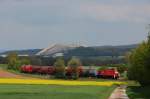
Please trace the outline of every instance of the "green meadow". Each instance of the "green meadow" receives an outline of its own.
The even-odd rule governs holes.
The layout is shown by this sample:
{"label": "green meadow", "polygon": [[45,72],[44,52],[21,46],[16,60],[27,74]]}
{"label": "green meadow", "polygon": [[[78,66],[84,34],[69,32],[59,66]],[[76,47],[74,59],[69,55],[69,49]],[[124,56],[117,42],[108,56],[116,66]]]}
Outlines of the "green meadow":
{"label": "green meadow", "polygon": [[110,87],[100,86],[65,86],[47,85],[9,85],[3,84],[5,85],[0,85],[0,99],[107,99],[115,88],[115,86]]}

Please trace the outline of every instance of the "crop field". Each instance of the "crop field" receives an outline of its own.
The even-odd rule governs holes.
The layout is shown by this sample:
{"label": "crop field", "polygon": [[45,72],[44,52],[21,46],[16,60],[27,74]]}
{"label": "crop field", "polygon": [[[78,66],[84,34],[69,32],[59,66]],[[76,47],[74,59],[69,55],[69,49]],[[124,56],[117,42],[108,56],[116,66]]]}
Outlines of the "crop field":
{"label": "crop field", "polygon": [[0,87],[0,99],[106,99],[110,96],[111,92],[115,89],[115,86],[107,87],[109,86],[68,86],[50,85],[17,85],[1,84]]}
{"label": "crop field", "polygon": [[70,86],[68,85],[75,86],[79,86],[77,85],[82,86],[111,86],[117,84],[115,85],[125,84],[124,82],[110,81],[105,81],[101,82],[95,81],[77,81],[63,80],[49,80],[35,79],[17,79],[11,78],[13,79],[7,78],[0,78],[0,84],[39,84],[46,85],[44,84],[55,85],[63,85]]}

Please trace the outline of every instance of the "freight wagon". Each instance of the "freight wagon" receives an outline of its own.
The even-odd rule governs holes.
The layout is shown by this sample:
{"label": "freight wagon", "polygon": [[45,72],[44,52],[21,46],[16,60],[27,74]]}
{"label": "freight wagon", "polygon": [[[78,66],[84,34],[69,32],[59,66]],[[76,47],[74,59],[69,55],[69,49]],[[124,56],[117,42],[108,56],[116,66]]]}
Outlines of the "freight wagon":
{"label": "freight wagon", "polygon": [[[23,65],[22,67],[21,65],[20,71],[26,73],[32,73],[36,74],[34,73],[41,74],[46,74],[53,75],[55,72],[55,68],[52,66],[37,66],[27,65]],[[66,67],[66,74],[69,75],[72,73],[72,69],[70,67]],[[79,76],[81,76],[83,72],[83,70],[81,66],[79,67],[77,68],[79,69],[77,69],[79,73]]]}
{"label": "freight wagon", "polygon": [[37,66],[27,65],[23,65],[22,67],[21,65],[20,71],[26,73],[32,73],[45,74],[50,74],[50,75],[54,74],[55,70],[53,66]]}

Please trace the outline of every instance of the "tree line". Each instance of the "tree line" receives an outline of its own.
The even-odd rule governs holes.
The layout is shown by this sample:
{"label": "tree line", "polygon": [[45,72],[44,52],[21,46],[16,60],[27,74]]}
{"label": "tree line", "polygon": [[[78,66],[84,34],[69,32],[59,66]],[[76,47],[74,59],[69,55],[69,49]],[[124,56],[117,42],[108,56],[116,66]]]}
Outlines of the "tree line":
{"label": "tree line", "polygon": [[[18,62],[19,61],[17,64],[22,63],[20,64],[24,64],[28,63],[32,65],[47,66],[53,66],[53,65],[55,62],[57,58],[49,57],[33,56],[18,56],[14,51],[13,53],[9,53],[7,57],[6,58],[2,57],[0,57],[0,64],[7,64],[8,62],[8,57],[11,58],[15,57],[13,56],[18,57],[16,58]],[[83,66],[89,66],[91,65],[98,66],[110,64],[125,64],[127,63],[125,58],[124,57],[118,58],[120,57],[112,57],[114,58],[110,57],[80,57],[74,56],[81,60]],[[67,64],[67,62],[73,57],[63,57],[65,64],[66,66]]]}
{"label": "tree line", "polygon": [[[68,77],[72,79],[77,79],[79,78],[79,74],[78,67],[82,65],[80,60],[76,58],[74,58],[74,57],[69,60],[68,61],[66,66],[65,63],[65,62],[63,58],[61,57],[60,57],[56,59],[53,65],[55,69],[55,77],[58,78],[64,78]],[[32,65],[33,63],[34,65],[34,61],[36,65],[38,63],[39,65],[41,61],[39,60],[37,63],[37,59],[35,60],[34,59],[30,57],[31,58],[25,57],[18,57],[16,53],[12,53],[8,55],[7,58],[8,65],[7,69],[19,70],[22,65],[28,65],[32,63],[30,62],[33,62]],[[71,72],[68,73],[70,74],[66,76],[66,69],[65,67],[67,66]]]}

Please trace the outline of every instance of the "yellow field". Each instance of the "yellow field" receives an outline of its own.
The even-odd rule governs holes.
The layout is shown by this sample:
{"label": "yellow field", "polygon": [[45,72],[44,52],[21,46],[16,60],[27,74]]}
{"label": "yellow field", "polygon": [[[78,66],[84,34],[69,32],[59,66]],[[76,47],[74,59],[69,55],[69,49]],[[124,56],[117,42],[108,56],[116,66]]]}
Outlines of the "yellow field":
{"label": "yellow field", "polygon": [[125,82],[113,81],[106,81],[102,82],[94,81],[77,81],[63,80],[49,80],[35,79],[18,79],[4,78],[0,78],[0,84],[42,84],[57,85],[68,85],[77,86],[75,85],[81,86],[79,85],[83,86],[87,86],[85,85],[92,86],[111,86],[115,84],[126,84]]}

